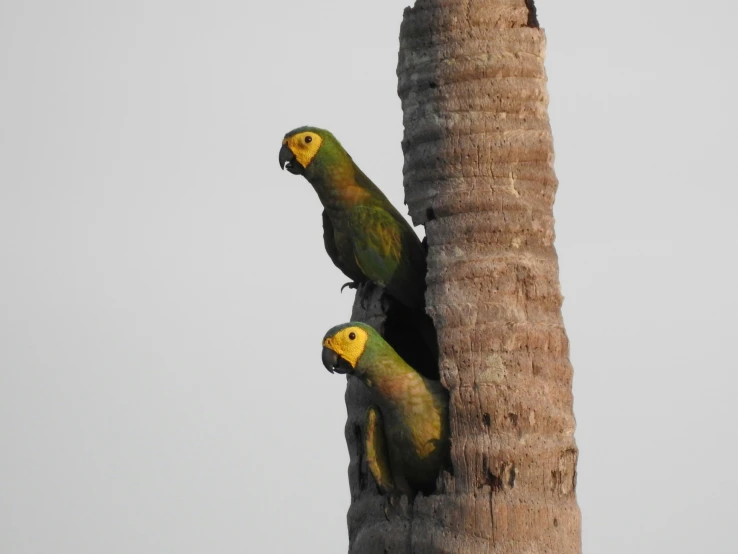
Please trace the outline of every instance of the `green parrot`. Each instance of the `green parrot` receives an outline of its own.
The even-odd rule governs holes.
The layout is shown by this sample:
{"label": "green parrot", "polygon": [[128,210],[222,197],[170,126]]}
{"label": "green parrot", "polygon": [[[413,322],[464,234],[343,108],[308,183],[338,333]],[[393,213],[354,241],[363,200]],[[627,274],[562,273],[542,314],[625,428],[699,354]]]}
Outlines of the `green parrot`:
{"label": "green parrot", "polygon": [[383,286],[389,294],[410,309],[424,310],[424,299],[426,266],[424,250],[415,232],[376,185],[365,175],[331,133],[322,129],[311,127],[301,127],[286,134],[279,155],[280,167],[294,174],[303,175],[315,189],[324,208],[322,216],[325,248],[333,263],[354,282],[347,284],[353,288],[368,281]]}
{"label": "green parrot", "polygon": [[450,466],[448,427],[448,394],[439,381],[426,379],[406,363],[384,339],[371,327],[363,323],[351,322],[334,327],[327,332],[323,341],[322,362],[331,373],[350,374],[361,380],[371,391],[372,404],[367,411],[364,438],[368,466],[382,492],[392,495],[405,494],[412,500],[417,492],[429,493],[433,491],[439,471]]}

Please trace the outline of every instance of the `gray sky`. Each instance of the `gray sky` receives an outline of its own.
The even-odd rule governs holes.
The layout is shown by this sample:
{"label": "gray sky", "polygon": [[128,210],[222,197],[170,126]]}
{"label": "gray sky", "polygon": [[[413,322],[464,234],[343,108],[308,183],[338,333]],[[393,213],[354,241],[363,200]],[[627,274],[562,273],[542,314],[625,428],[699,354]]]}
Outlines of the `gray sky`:
{"label": "gray sky", "polygon": [[[397,39],[404,2],[327,0],[266,2],[11,1],[0,3],[0,553],[9,554],[268,552],[345,552],[348,454],[343,437],[345,380],[322,369],[319,341],[328,328],[349,318],[352,294],[338,292],[345,279],[323,252],[319,201],[306,181],[278,170],[277,155],[283,133],[305,123],[329,128],[398,207],[402,207],[401,113],[395,78]],[[550,104],[560,186],[555,208],[566,326],[572,343],[579,466],[578,497],[583,513],[584,549],[587,554],[738,552],[738,473],[736,388],[738,201],[736,170],[735,4],[724,0],[704,5],[692,2],[548,0],[539,4],[539,17],[547,31]]]}

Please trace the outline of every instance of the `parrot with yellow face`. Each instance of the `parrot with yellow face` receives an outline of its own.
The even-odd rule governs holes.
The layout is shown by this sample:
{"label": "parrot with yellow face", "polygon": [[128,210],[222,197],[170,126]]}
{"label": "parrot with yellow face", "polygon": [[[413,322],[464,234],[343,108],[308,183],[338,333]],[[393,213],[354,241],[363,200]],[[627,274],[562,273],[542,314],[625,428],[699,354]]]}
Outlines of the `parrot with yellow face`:
{"label": "parrot with yellow face", "polygon": [[349,374],[359,379],[369,388],[372,403],[367,412],[363,439],[369,468],[378,486],[385,494],[405,494],[412,500],[419,491],[425,494],[433,492],[439,472],[450,465],[448,417],[448,394],[439,381],[426,379],[406,363],[384,339],[371,327],[362,323],[351,322],[334,327],[327,332],[323,340],[322,361],[330,373]]}
{"label": "parrot with yellow face", "polygon": [[333,263],[352,281],[352,287],[369,281],[385,287],[388,293],[408,308],[424,310],[424,300],[426,265],[423,247],[415,232],[382,192],[359,168],[334,136],[328,131],[313,127],[301,127],[286,134],[279,154],[280,167],[294,174],[304,176],[316,191],[324,208],[322,216],[325,248]]}

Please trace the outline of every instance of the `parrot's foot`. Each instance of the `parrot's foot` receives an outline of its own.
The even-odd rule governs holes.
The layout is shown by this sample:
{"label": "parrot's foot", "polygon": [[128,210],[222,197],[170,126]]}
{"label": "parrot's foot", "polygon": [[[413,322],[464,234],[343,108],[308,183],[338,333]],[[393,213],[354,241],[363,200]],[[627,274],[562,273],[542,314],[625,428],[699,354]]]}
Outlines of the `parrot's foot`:
{"label": "parrot's foot", "polygon": [[341,288],[340,291],[341,292],[347,287],[351,289],[358,289],[361,284],[355,281],[345,283]]}
{"label": "parrot's foot", "polygon": [[345,283],[341,288],[341,292],[346,288],[354,289],[357,291],[356,293],[360,299],[360,302],[362,309],[367,310],[366,302],[370,298],[373,288],[376,285],[371,281],[368,280],[360,282],[354,281]]}

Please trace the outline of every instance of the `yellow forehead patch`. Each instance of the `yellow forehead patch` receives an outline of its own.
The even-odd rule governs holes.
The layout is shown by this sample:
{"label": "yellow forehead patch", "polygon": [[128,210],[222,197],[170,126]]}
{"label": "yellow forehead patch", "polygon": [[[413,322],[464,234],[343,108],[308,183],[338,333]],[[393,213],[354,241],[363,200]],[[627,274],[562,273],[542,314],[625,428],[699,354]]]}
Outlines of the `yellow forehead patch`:
{"label": "yellow forehead patch", "polygon": [[366,343],[369,337],[368,333],[364,330],[358,327],[349,327],[339,331],[334,335],[325,339],[322,346],[329,348],[335,352],[348,362],[355,369],[358,360],[364,352]]}
{"label": "yellow forehead patch", "polygon": [[306,131],[294,135],[288,138],[284,139],[283,144],[288,146],[294,155],[298,163],[305,168],[310,164],[320,148],[323,139],[317,133]]}

